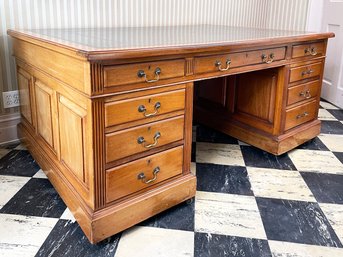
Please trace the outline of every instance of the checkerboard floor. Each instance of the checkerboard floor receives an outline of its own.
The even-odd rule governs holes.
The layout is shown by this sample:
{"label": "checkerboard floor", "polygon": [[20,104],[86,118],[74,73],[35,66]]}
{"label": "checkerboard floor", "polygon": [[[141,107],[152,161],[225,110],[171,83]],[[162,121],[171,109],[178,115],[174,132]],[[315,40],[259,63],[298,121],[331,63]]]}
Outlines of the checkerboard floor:
{"label": "checkerboard floor", "polygon": [[95,245],[89,243],[70,212],[29,153],[19,144],[0,149],[0,256],[80,256],[153,257],[157,256],[166,257],[190,256],[200,257],[239,256],[252,257],[259,256],[336,257],[343,256],[343,111],[326,102],[322,102],[319,116],[322,121],[322,132],[318,137],[286,154],[276,157],[221,133],[200,125],[194,125],[192,164],[192,168],[197,177],[197,192],[195,198],[168,210],[136,226]]}

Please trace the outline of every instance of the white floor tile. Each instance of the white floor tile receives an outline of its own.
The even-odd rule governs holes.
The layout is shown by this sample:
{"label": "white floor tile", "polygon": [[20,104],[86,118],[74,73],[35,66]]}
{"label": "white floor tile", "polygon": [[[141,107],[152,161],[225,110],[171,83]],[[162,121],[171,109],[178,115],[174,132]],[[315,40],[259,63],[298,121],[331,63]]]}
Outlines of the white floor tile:
{"label": "white floor tile", "polygon": [[195,211],[195,231],[200,232],[245,237],[263,239],[267,239],[258,208],[254,197],[248,196],[229,194],[214,193],[198,191],[196,194]]}
{"label": "white floor tile", "polygon": [[0,214],[0,257],[19,256],[23,256],[27,257],[34,256],[37,252],[59,219],[52,218],[32,217],[16,215],[4,214]]}
{"label": "white floor tile", "polygon": [[145,257],[192,257],[194,250],[194,234],[193,232],[177,230],[157,228],[153,227],[135,227],[124,232],[120,240],[115,257],[130,257],[134,256]]}
{"label": "white floor tile", "polygon": [[69,209],[70,208],[66,208],[66,209],[62,215],[61,215],[60,219],[69,220],[73,222],[74,222],[76,221],[73,215]]}
{"label": "white floor tile", "polygon": [[15,149],[16,150],[27,150],[27,149],[23,144],[19,144]]}
{"label": "white floor tile", "polygon": [[250,144],[248,144],[242,141],[238,140],[238,144],[244,146],[250,146]]}
{"label": "white floor tile", "polygon": [[209,163],[227,165],[231,165],[244,166],[244,161],[241,150],[239,145],[228,144],[208,143],[199,142],[196,146],[196,163]]}
{"label": "white floor tile", "polygon": [[316,201],[312,193],[306,184],[302,177],[298,171],[270,169],[262,168],[247,167],[248,174],[251,185],[255,196],[271,198],[283,199],[314,202]]}
{"label": "white floor tile", "polygon": [[324,173],[339,174],[343,174],[343,165],[332,152],[328,151],[308,150],[297,149],[287,153],[296,167],[298,171],[304,171]]}
{"label": "white floor tile", "polygon": [[41,168],[33,177],[34,178],[40,178],[47,179],[47,177]]}
{"label": "white floor tile", "polygon": [[192,174],[195,175],[196,175],[196,163],[195,162],[191,162],[190,169]]}
{"label": "white floor tile", "polygon": [[10,152],[10,150],[2,148],[0,148],[0,159],[6,155],[6,154]]}
{"label": "white floor tile", "polygon": [[318,137],[327,147],[329,150],[337,152],[343,152],[343,135],[325,134],[320,134]]}
{"label": "white floor tile", "polygon": [[9,176],[1,175],[0,175],[0,205],[4,205],[22,188],[30,179],[30,177]]}
{"label": "white floor tile", "polygon": [[292,243],[275,241],[268,241],[272,254],[272,256],[277,257],[343,257],[343,249],[341,248],[325,247],[323,246],[309,245]]}
{"label": "white floor tile", "polygon": [[320,106],[321,106],[326,109],[340,109],[331,104],[327,102],[321,101],[320,102]]}
{"label": "white floor tile", "polygon": [[337,120],[332,114],[325,109],[319,109],[318,116],[319,119],[322,120]]}
{"label": "white floor tile", "polygon": [[322,210],[329,221],[329,222],[331,225],[342,243],[343,243],[343,205],[333,204],[329,204],[321,203],[319,204]]}

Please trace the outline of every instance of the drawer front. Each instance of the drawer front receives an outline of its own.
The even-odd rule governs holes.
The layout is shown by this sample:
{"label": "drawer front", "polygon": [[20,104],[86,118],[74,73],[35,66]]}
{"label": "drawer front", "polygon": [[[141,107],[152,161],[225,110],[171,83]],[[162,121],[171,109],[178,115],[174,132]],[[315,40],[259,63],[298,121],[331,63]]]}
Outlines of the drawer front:
{"label": "drawer front", "polygon": [[321,81],[317,80],[315,81],[299,85],[289,88],[288,89],[288,96],[287,105],[290,105],[298,102],[316,97],[319,93],[320,86],[320,82]]}
{"label": "drawer front", "polygon": [[305,44],[297,45],[293,46],[292,51],[292,58],[305,57],[316,57],[324,55],[325,51],[325,46],[324,42],[316,42],[318,43]]}
{"label": "drawer front", "polygon": [[112,66],[104,68],[104,86],[107,87],[139,83],[145,83],[150,85],[162,80],[168,79],[172,78],[183,77],[185,72],[185,62],[182,58],[177,60],[152,62],[129,64]]}
{"label": "drawer front", "polygon": [[185,89],[164,93],[150,95],[122,101],[106,103],[105,106],[105,126],[107,127],[128,122],[132,121],[141,120],[148,120],[149,118],[179,110],[183,110],[185,106]]}
{"label": "drawer front", "polygon": [[291,69],[290,74],[290,82],[294,82],[299,80],[311,78],[313,77],[320,76],[322,69],[322,63],[320,62],[321,63],[316,63],[302,66],[294,68]]}
{"label": "drawer front", "polygon": [[106,135],[106,163],[116,160],[139,153],[183,139],[184,116],[168,119],[129,129],[109,134]]}
{"label": "drawer front", "polygon": [[290,109],[286,111],[286,115],[285,130],[287,130],[304,123],[312,120],[316,118],[317,108],[318,108],[318,104],[316,100],[312,101],[312,102]]}
{"label": "drawer front", "polygon": [[[260,64],[268,62],[276,61],[285,59],[285,46],[280,48],[267,49],[261,50],[244,52],[221,55],[201,57],[195,58],[195,73],[198,74],[210,72],[217,72],[221,70],[225,72],[227,70],[228,71],[232,68],[249,65]],[[229,62],[231,64],[226,64]]]}
{"label": "drawer front", "polygon": [[181,174],[182,173],[183,159],[183,146],[175,148],[134,161],[106,171],[106,203],[110,202],[143,189],[156,184],[165,180]]}

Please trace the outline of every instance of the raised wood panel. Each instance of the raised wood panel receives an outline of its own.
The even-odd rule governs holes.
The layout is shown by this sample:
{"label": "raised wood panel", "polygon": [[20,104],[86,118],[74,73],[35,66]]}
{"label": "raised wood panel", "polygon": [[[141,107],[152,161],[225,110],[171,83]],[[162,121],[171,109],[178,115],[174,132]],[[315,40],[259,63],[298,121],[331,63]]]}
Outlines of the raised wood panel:
{"label": "raised wood panel", "polygon": [[86,130],[85,132],[86,124],[86,111],[70,100],[60,95],[59,102],[59,121],[60,143],[60,150],[61,160],[78,179],[83,182],[87,185],[88,183],[88,179],[85,164],[85,138]]}
{"label": "raised wood panel", "polygon": [[36,80],[35,85],[36,108],[37,116],[37,131],[40,136],[54,149],[54,142],[53,121],[52,112],[53,106],[52,108],[53,96],[53,90],[42,83]]}
{"label": "raised wood panel", "polygon": [[214,79],[201,81],[201,82],[198,88],[196,88],[196,97],[197,97],[199,101],[205,100],[222,107],[225,107],[226,103],[227,93],[227,87],[226,83],[227,77],[222,77],[224,78],[216,78]]}
{"label": "raised wood panel", "polygon": [[32,92],[31,87],[31,79],[30,75],[26,72],[20,69],[18,71],[18,82],[20,101],[20,108],[22,116],[32,125],[33,125],[32,114],[31,96]]}

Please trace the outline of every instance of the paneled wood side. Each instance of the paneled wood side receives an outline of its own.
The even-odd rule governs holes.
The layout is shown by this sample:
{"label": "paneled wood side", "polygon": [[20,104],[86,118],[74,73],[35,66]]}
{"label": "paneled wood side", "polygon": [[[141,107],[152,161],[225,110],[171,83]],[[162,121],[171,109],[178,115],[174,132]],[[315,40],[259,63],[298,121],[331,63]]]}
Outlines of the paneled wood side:
{"label": "paneled wood side", "polygon": [[18,78],[18,82],[20,101],[20,108],[21,114],[32,126],[33,124],[32,115],[31,94],[32,96],[31,76],[26,72],[22,69],[19,68],[17,74]]}

